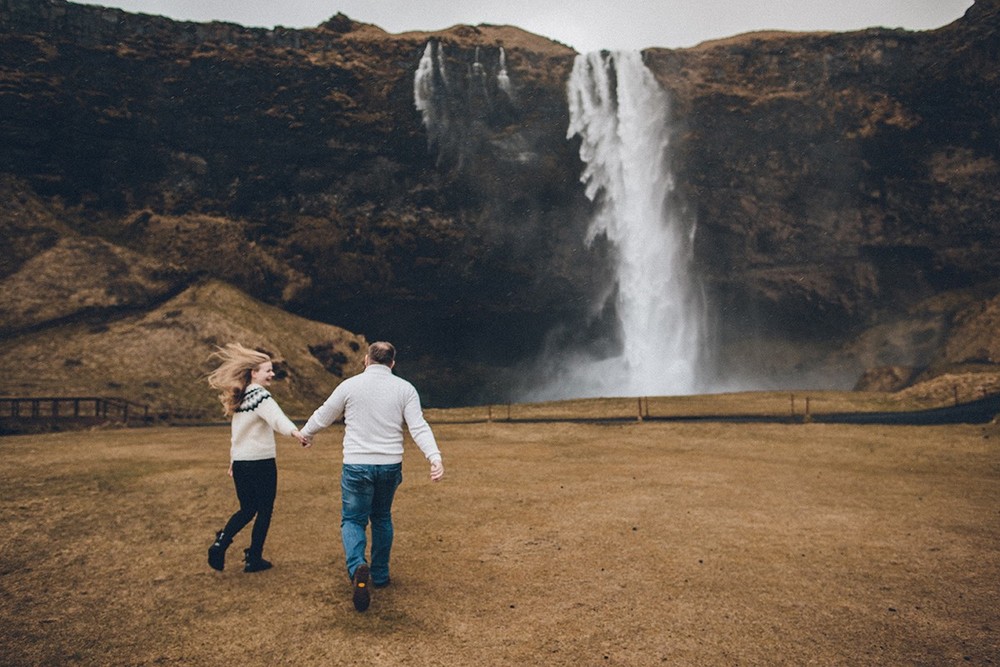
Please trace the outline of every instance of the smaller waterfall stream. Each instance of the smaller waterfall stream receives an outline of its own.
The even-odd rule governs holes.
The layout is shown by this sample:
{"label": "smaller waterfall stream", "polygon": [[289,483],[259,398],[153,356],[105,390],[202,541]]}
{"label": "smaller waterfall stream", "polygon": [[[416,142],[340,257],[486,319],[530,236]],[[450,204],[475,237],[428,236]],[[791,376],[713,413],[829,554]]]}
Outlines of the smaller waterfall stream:
{"label": "smaller waterfall stream", "polygon": [[506,65],[506,54],[504,48],[500,46],[499,51],[499,68],[497,74],[497,81],[499,89],[509,97],[512,97],[512,88],[510,79]]}
{"label": "smaller waterfall stream", "polygon": [[448,116],[446,108],[440,108],[440,101],[444,96],[445,91],[440,89],[447,88],[448,80],[443,51],[443,46],[436,42],[428,41],[414,77],[414,107],[421,112],[422,120],[427,132],[429,146],[446,133],[448,128]]}

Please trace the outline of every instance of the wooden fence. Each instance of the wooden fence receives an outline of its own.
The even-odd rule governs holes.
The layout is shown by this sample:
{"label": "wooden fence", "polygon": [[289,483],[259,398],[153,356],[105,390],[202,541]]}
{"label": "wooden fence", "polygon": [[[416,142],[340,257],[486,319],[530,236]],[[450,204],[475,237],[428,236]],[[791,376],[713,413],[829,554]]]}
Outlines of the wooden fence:
{"label": "wooden fence", "polygon": [[0,397],[0,432],[15,432],[29,430],[71,428],[103,424],[117,424],[133,426],[150,424],[154,419],[148,406],[113,397],[38,397],[22,398]]}

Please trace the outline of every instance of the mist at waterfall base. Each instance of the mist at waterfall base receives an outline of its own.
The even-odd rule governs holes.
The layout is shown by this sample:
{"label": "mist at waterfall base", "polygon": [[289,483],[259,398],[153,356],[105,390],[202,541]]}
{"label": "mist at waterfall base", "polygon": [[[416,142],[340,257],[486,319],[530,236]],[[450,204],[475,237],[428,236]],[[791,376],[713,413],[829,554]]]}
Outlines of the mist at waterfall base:
{"label": "mist at waterfall base", "polygon": [[586,242],[606,241],[612,249],[615,282],[592,303],[595,318],[611,309],[617,317],[617,333],[612,354],[597,355],[593,352],[560,344],[561,332],[553,332],[540,359],[530,369],[532,385],[524,390],[521,399],[531,401],[606,396],[681,395],[708,391],[712,359],[704,293],[692,269],[692,241],[697,228],[677,199],[670,164],[670,99],[643,63],[639,52],[596,52],[577,56],[567,88],[570,117],[567,138],[578,137],[584,170],[580,179],[595,207]]}

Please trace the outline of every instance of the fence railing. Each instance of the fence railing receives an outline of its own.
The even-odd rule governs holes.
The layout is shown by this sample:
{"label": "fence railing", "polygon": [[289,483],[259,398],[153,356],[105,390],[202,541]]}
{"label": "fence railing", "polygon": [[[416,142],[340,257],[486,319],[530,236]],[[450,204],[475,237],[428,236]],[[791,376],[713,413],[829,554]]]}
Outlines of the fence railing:
{"label": "fence railing", "polygon": [[153,420],[148,406],[113,397],[30,397],[24,398],[0,397],[0,422],[47,424],[57,425],[61,423],[77,422],[92,423],[120,423],[126,425],[146,424]]}
{"label": "fence railing", "polygon": [[987,423],[1000,415],[1000,394],[984,391],[977,392],[981,397],[962,402],[951,400],[929,404],[881,402],[858,395],[857,400],[850,393],[838,393],[836,397],[786,394],[782,392],[752,392],[737,399],[730,397],[657,397],[581,399],[533,404],[507,404],[445,409],[426,408],[425,415],[430,423],[549,422],[612,422],[643,421],[694,422],[698,421],[804,423],[819,422],[915,425],[920,424]]}

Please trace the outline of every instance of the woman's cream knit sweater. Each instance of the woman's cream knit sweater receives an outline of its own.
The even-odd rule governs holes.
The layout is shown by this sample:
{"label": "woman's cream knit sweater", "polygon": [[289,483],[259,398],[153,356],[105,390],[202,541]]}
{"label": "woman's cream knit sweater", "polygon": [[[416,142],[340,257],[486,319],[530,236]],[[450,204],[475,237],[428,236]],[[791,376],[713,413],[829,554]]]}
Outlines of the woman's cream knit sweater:
{"label": "woman's cream knit sweater", "polygon": [[250,384],[246,389],[241,404],[232,417],[231,461],[263,460],[276,457],[276,447],[274,431],[288,436],[297,427],[283,412],[280,407],[268,391],[258,384]]}

